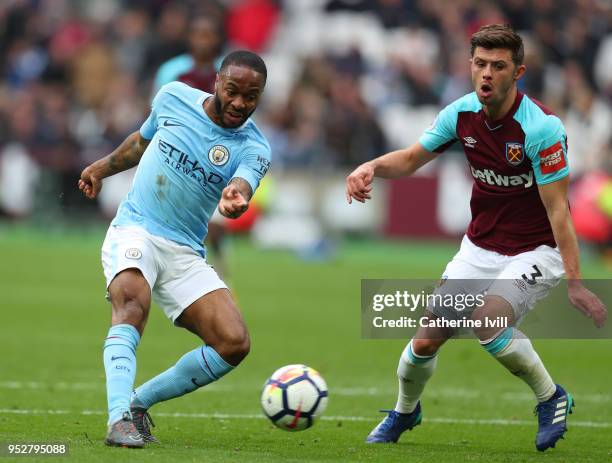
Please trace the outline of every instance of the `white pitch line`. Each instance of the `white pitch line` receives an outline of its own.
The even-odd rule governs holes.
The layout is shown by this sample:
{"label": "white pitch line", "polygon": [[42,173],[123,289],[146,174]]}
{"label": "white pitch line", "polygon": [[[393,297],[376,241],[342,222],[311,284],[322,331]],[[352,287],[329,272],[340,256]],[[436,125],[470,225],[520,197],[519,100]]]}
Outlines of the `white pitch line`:
{"label": "white pitch line", "polygon": [[[537,421],[519,420],[489,419],[461,419],[445,417],[431,418],[424,418],[425,422],[445,424],[486,425],[519,426],[535,426]],[[231,420],[234,419],[265,419],[266,417],[262,414],[240,414],[206,413],[160,412],[155,414],[156,417],[211,419]],[[106,412],[99,410],[88,410],[74,411],[58,409],[54,410],[30,409],[0,409],[0,414],[31,415],[66,415],[73,414],[89,416],[92,415],[99,416],[106,415]],[[329,416],[325,415],[319,418],[325,421],[377,422],[381,417],[353,416]],[[592,428],[612,428],[612,422],[605,422],[583,421],[570,420],[569,426]]]}
{"label": "white pitch line", "polygon": [[[71,391],[94,390],[102,391],[106,388],[102,378],[99,382],[60,382],[50,383],[35,381],[20,381],[8,380],[0,381],[0,389],[19,390],[60,390]],[[331,395],[342,397],[356,397],[377,396],[381,397],[397,394],[397,389],[374,387],[335,387],[331,389]],[[441,397],[466,400],[483,401],[483,394],[476,389],[452,388],[430,388],[426,390],[426,394],[431,397]],[[533,395],[528,392],[521,393],[509,392],[485,394],[484,399],[499,400],[511,402],[521,401],[528,402],[533,402]],[[247,393],[253,389],[243,388],[216,383],[207,386],[200,391],[211,393],[233,393],[238,392]],[[612,394],[577,394],[578,400],[582,403],[595,403],[600,405],[605,402],[612,402]]]}

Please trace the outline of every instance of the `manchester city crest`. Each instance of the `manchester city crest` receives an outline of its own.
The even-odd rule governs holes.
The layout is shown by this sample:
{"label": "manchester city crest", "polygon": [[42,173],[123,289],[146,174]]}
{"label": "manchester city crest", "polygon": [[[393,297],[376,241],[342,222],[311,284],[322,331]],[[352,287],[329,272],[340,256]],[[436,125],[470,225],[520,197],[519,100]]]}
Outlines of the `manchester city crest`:
{"label": "manchester city crest", "polygon": [[215,145],[210,149],[208,153],[208,157],[211,163],[217,166],[223,166],[228,162],[229,158],[229,150],[225,146],[221,145]]}
{"label": "manchester city crest", "polygon": [[511,165],[516,166],[522,163],[524,159],[524,149],[522,144],[518,143],[506,143],[506,159]]}

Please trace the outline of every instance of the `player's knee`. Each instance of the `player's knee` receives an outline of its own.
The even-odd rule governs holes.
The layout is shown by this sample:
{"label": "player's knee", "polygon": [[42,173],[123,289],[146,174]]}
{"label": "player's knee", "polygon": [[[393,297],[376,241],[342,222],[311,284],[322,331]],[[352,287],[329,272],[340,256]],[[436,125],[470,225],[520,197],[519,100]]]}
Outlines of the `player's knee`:
{"label": "player's knee", "polygon": [[148,315],[148,307],[137,297],[126,294],[118,300],[112,300],[112,321],[113,325],[118,324],[130,324],[137,327],[142,331]]}
{"label": "player's knee", "polygon": [[234,366],[238,365],[250,353],[250,337],[245,327],[226,334],[219,344],[219,345],[216,349],[221,357],[230,364]]}
{"label": "player's knee", "polygon": [[490,321],[495,319],[494,315],[490,314],[484,306],[482,309],[475,311],[472,317],[472,321],[476,322],[473,329],[475,336],[481,341],[485,341],[493,338],[500,332],[500,328],[491,324]]}
{"label": "player's knee", "polygon": [[126,323],[139,327],[144,325],[148,316],[150,301],[150,290],[148,284],[139,272],[129,269],[116,276],[109,288],[110,299],[112,306],[112,318],[113,324]]}
{"label": "player's knee", "polygon": [[475,309],[471,317],[472,321],[476,322],[474,325],[474,333],[480,341],[485,341],[491,339],[501,332],[503,328],[514,325],[515,321],[515,315],[511,304],[505,299],[499,296],[487,296],[484,300],[484,305]]}
{"label": "player's knee", "polygon": [[486,318],[486,314],[481,311],[475,311],[471,318],[475,322],[473,330],[475,335],[478,339],[482,340],[490,338],[488,330],[485,326],[484,322]]}
{"label": "player's knee", "polygon": [[422,356],[431,356],[435,355],[442,343],[441,340],[436,339],[418,338],[412,338],[412,349],[414,354]]}

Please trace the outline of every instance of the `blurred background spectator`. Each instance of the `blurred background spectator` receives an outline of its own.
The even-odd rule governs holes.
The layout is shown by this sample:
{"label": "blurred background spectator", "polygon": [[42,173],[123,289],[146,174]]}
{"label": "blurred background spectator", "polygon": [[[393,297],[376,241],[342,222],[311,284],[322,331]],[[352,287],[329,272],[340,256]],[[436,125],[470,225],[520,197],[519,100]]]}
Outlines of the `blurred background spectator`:
{"label": "blurred background spectator", "polygon": [[[380,184],[372,205],[349,208],[343,204],[342,181],[347,172],[358,163],[414,141],[443,106],[469,91],[469,36],[483,24],[509,21],[525,39],[527,72],[520,89],[552,108],[566,122],[574,183],[594,171],[608,179],[611,167],[612,89],[612,3],[608,0],[255,0],[107,0],[103,2],[72,0],[10,0],[0,2],[0,213],[7,217],[46,220],[111,214],[128,187],[129,177],[110,187],[98,204],[82,200],[75,183],[84,165],[108,153],[146,118],[152,94],[166,81],[177,79],[210,91],[219,57],[229,49],[248,48],[263,54],[270,70],[264,101],[255,118],[271,140],[277,184],[269,211],[272,219],[257,234],[267,243],[289,243],[294,229],[311,235],[314,244],[324,235],[341,232],[420,236],[446,236],[460,233],[467,222],[470,178],[464,162],[451,151],[414,179]],[[597,233],[599,242],[609,242],[611,236]],[[396,209],[407,210],[403,220]],[[271,227],[279,222],[293,226]]]}

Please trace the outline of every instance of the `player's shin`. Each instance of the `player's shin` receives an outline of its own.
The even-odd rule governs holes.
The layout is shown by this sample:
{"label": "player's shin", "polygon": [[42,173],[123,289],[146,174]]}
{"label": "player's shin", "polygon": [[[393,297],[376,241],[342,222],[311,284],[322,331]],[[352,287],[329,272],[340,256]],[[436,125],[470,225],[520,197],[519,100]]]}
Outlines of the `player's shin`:
{"label": "player's shin", "polygon": [[136,389],[134,393],[132,405],[138,407],[146,409],[157,403],[181,396],[217,380],[235,368],[224,361],[218,353],[210,346],[201,346],[180,358],[174,366],[156,376]]}
{"label": "player's shin", "polygon": [[512,327],[508,327],[500,332],[491,339],[480,341],[482,346],[513,374],[519,377],[529,385],[534,392],[539,402],[547,401],[555,392],[556,388],[554,383],[529,339],[519,330]]}
{"label": "player's shin", "polygon": [[415,354],[412,346],[413,340],[407,346],[400,357],[397,373],[399,382],[399,390],[397,403],[394,410],[400,413],[411,413],[415,409],[426,383],[433,374],[437,363],[437,358],[435,354],[432,356],[424,356]]}
{"label": "player's shin", "polygon": [[140,338],[139,332],[132,325],[120,324],[111,327],[105,340],[103,356],[106,378],[109,424],[119,421],[124,413],[130,411],[130,402],[136,371],[136,351]]}

